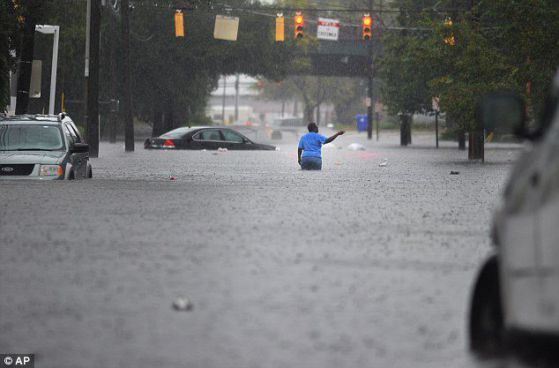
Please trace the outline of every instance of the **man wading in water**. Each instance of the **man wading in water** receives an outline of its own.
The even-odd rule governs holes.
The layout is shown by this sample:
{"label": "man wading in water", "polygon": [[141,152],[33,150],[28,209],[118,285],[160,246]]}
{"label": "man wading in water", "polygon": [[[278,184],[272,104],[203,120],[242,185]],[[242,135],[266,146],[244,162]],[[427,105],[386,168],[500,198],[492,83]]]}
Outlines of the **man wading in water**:
{"label": "man wading in water", "polygon": [[308,123],[308,133],[301,137],[298,148],[298,162],[303,170],[321,170],[322,166],[321,151],[322,144],[327,144],[335,140],[339,135],[343,135],[345,131],[340,131],[328,138],[322,135],[318,134],[318,126],[314,123]]}

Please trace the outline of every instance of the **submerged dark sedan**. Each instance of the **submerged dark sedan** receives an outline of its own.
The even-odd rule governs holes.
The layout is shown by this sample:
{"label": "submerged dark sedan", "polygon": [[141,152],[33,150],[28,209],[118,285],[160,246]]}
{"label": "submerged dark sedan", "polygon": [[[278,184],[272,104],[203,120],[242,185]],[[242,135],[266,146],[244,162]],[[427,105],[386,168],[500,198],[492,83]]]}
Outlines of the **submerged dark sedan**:
{"label": "submerged dark sedan", "polygon": [[172,130],[158,137],[146,139],[144,146],[147,149],[181,149],[202,150],[200,149],[214,150],[225,148],[229,150],[276,150],[275,146],[255,143],[235,130],[224,127],[183,127]]}

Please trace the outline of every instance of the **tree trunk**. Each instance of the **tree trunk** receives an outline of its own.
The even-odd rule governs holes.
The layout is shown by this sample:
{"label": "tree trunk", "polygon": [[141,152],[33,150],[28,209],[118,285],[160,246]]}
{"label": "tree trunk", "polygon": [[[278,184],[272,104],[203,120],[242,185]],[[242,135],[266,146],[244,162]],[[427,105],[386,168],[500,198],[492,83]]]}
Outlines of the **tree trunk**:
{"label": "tree trunk", "polygon": [[314,109],[315,108],[311,105],[306,103],[304,109],[304,121],[308,123],[313,121]]}
{"label": "tree trunk", "polygon": [[153,109],[153,120],[152,133],[152,137],[157,137],[164,133],[165,133],[163,124],[162,113],[160,107],[159,109],[159,104],[156,103]]}
{"label": "tree trunk", "polygon": [[400,126],[400,130],[401,146],[406,146],[410,144],[411,144],[411,127],[412,117],[408,114],[401,114],[400,117],[401,122]]}
{"label": "tree trunk", "polygon": [[480,159],[480,160],[484,161],[484,138],[483,131],[469,131],[468,154],[468,160],[476,160]]}
{"label": "tree trunk", "polygon": [[167,132],[174,129],[175,128],[174,123],[175,125],[174,117],[174,113],[171,108],[168,112],[165,113],[165,119],[164,123],[166,132]]}
{"label": "tree trunk", "polygon": [[118,118],[118,114],[115,112],[111,111],[109,114],[109,142],[112,143],[116,143],[117,131],[117,126],[119,121]]}
{"label": "tree trunk", "polygon": [[[412,144],[412,129],[413,117],[411,114],[409,117],[409,124],[408,128],[407,133],[408,144]],[[378,121],[377,119],[377,123],[378,125]],[[377,134],[378,136],[378,131]]]}
{"label": "tree trunk", "polygon": [[461,129],[458,133],[458,146],[459,150],[464,150],[466,149],[466,145],[465,140],[466,142],[465,136],[465,132],[462,130]]}
{"label": "tree trunk", "polygon": [[172,100],[170,100],[165,104],[164,119],[163,123],[164,127],[164,133],[176,128],[174,118],[174,104]]}
{"label": "tree trunk", "polygon": [[35,29],[38,13],[40,6],[40,1],[30,1],[28,13],[25,18],[23,37],[19,54],[17,93],[15,115],[24,114],[28,113],[29,99],[29,92],[31,80],[32,65],[34,50],[34,43]]}

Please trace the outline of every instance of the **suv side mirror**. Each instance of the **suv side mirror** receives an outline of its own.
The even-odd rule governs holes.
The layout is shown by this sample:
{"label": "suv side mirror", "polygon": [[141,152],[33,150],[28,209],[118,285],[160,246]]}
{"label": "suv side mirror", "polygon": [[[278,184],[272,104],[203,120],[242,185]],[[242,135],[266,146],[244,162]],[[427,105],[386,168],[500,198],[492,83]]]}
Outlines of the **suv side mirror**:
{"label": "suv side mirror", "polygon": [[513,133],[517,137],[521,139],[532,139],[532,135],[528,129],[526,115],[526,108],[524,100],[518,95],[511,93],[494,93],[483,97],[478,107],[477,115],[483,129],[492,131],[497,130]]}
{"label": "suv side mirror", "polygon": [[76,143],[71,147],[70,152],[73,153],[89,153],[89,145],[85,143]]}

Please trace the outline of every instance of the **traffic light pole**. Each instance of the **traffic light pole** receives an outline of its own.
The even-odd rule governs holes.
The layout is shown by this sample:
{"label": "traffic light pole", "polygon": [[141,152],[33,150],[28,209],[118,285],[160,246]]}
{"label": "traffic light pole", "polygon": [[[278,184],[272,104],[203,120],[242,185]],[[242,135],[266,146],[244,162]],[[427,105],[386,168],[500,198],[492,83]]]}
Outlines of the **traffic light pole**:
{"label": "traffic light pole", "polygon": [[[374,86],[374,67],[375,69],[373,58],[373,37],[371,37],[368,42],[368,57],[370,64],[370,69],[367,71],[368,75],[368,86],[367,90],[368,94],[368,100],[367,115],[368,119],[367,130],[367,137],[370,141],[372,139],[373,129],[373,118],[374,94],[373,90]],[[369,6],[370,14],[372,15],[373,8],[374,4],[374,0],[369,0]]]}

